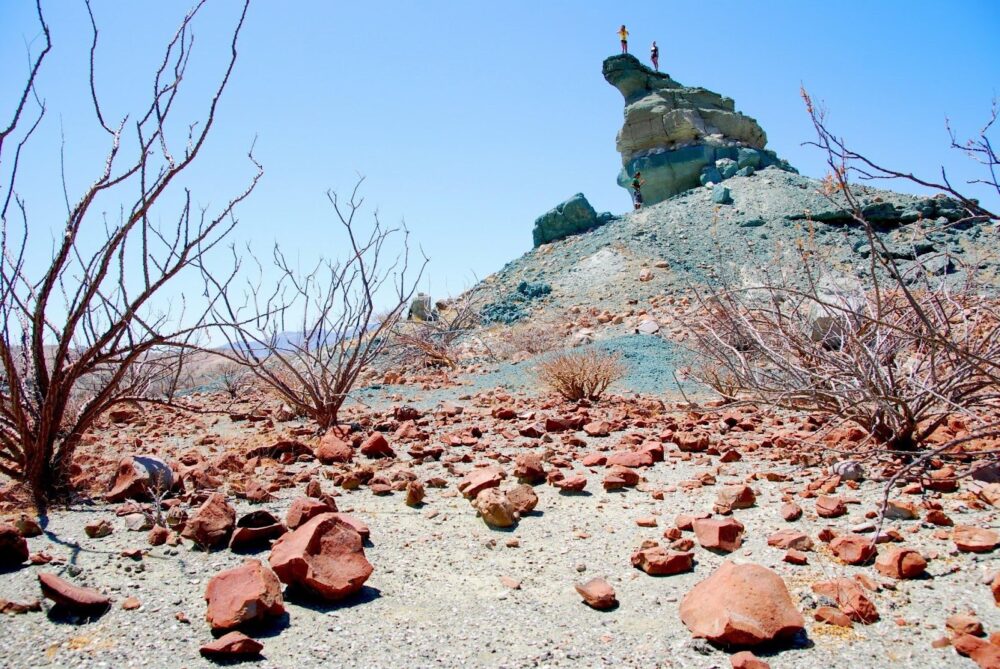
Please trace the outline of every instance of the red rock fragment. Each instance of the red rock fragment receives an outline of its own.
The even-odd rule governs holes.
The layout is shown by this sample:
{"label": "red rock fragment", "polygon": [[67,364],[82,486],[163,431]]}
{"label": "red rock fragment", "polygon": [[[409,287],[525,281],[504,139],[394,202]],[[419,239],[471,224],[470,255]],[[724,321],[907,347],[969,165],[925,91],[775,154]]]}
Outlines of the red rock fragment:
{"label": "red rock fragment", "polygon": [[683,552],[668,550],[658,546],[638,550],[631,557],[631,565],[650,575],[658,576],[665,575],[671,575],[693,571],[693,554],[689,552]]}
{"label": "red rock fragment", "polygon": [[522,453],[517,456],[515,460],[515,468],[513,474],[520,481],[526,483],[539,483],[544,481],[546,477],[546,473],[542,459],[540,455],[536,453]]}
{"label": "red rock fragment", "polygon": [[806,553],[793,548],[792,549],[788,549],[782,560],[788,564],[802,565],[808,564],[808,557]]}
{"label": "red rock fragment", "polygon": [[299,497],[293,500],[286,515],[286,525],[289,530],[294,530],[312,518],[320,514],[332,512],[336,510],[324,501],[307,497]]}
{"label": "red rock fragment", "polygon": [[235,631],[226,634],[211,642],[200,647],[200,654],[208,658],[216,658],[221,659],[251,657],[259,655],[263,649],[263,644],[247,636],[241,632]]}
{"label": "red rock fragment", "polygon": [[852,534],[845,534],[837,537],[831,541],[830,548],[836,556],[847,564],[856,565],[867,563],[876,554],[877,550],[872,544],[871,540],[863,536]]}
{"label": "red rock fragment", "polygon": [[190,540],[204,548],[211,548],[223,543],[227,539],[235,524],[235,509],[228,503],[224,494],[220,493],[213,493],[193,514],[186,523],[181,536]]}
{"label": "red rock fragment", "polygon": [[365,456],[371,458],[394,458],[396,454],[390,446],[382,433],[376,432],[367,438],[362,445],[359,451]]}
{"label": "red rock fragment", "polygon": [[600,578],[595,578],[582,584],[576,584],[574,587],[583,599],[586,604],[592,608],[600,610],[605,610],[613,608],[618,605],[614,588],[604,579]]}
{"label": "red rock fragment", "polygon": [[957,525],[952,532],[952,539],[960,551],[982,553],[993,551],[1000,543],[1000,533],[994,530],[965,525]]}
{"label": "red rock fragment", "polygon": [[17,530],[13,525],[5,524],[0,524],[0,567],[8,568],[18,566],[28,560],[29,556],[29,549],[25,538],[19,534]]}
{"label": "red rock fragment", "polygon": [[910,579],[919,577],[925,572],[927,565],[926,559],[916,550],[900,547],[895,547],[879,555],[875,563],[875,567],[878,572],[888,577],[896,579]]}
{"label": "red rock fragment", "polygon": [[711,642],[741,646],[751,646],[792,637],[804,628],[804,620],[794,605],[783,580],[774,571],[755,564],[738,565],[727,561],[705,580],[696,585],[684,598],[680,606],[681,619],[695,637],[705,638]]}
{"label": "red rock fragment", "polygon": [[726,552],[731,552],[741,547],[744,528],[743,524],[733,518],[717,519],[708,518],[695,520],[692,525],[698,542],[703,548]]}
{"label": "red rock fragment", "polygon": [[846,513],[846,506],[843,501],[838,497],[824,496],[816,498],[816,511],[819,516],[823,518],[832,518],[841,516]]}
{"label": "red rock fragment", "polygon": [[521,484],[506,492],[507,499],[514,508],[516,512],[522,516],[533,511],[537,505],[538,501],[538,497],[531,486],[527,484]]}
{"label": "red rock fragment", "polygon": [[248,622],[262,621],[269,617],[279,616],[285,612],[279,580],[271,570],[266,568],[260,560],[250,559],[237,567],[223,571],[211,578],[206,588],[204,597],[207,603],[206,619],[213,631],[232,629]]}
{"label": "red rock fragment", "polygon": [[468,474],[459,482],[458,487],[463,496],[469,499],[474,499],[483,491],[489,488],[494,488],[499,486],[503,478],[503,473],[499,470],[491,467],[489,468],[482,468],[474,470]]}
{"label": "red rock fragment", "polygon": [[830,580],[817,582],[812,585],[813,592],[828,597],[837,602],[838,607],[852,620],[865,624],[870,624],[879,620],[879,614],[875,606],[855,580],[846,578],[838,578]]}
{"label": "red rock fragment", "polygon": [[314,453],[317,460],[324,464],[345,463],[351,462],[353,458],[353,449],[350,444],[340,438],[332,432],[328,432],[320,441],[319,445],[315,448]]}
{"label": "red rock fragment", "polygon": [[718,513],[729,513],[735,509],[743,509],[753,507],[756,500],[756,496],[752,488],[746,485],[735,485],[731,486],[726,486],[721,489],[714,504],[714,510]]}
{"label": "red rock fragment", "polygon": [[732,655],[730,658],[732,669],[770,669],[770,665],[766,661],[762,660],[749,651],[742,651]]}
{"label": "red rock fragment", "polygon": [[328,513],[316,516],[295,530],[281,537],[273,546],[269,558],[269,564],[283,583],[300,585],[318,596],[331,600],[343,598],[359,591],[373,571],[373,567],[365,557],[362,536],[339,514]]}
{"label": "red rock fragment", "polygon": [[42,592],[44,596],[65,608],[70,613],[83,616],[96,616],[105,612],[110,604],[110,598],[93,589],[77,586],[53,574],[43,572],[37,575]]}
{"label": "red rock fragment", "polygon": [[813,549],[813,541],[807,534],[793,529],[782,530],[770,535],[767,539],[768,545],[780,549],[795,549],[803,551],[808,551]]}
{"label": "red rock fragment", "polygon": [[849,628],[853,628],[853,621],[843,612],[839,609],[831,606],[820,606],[814,613],[814,619],[819,622],[842,627]]}

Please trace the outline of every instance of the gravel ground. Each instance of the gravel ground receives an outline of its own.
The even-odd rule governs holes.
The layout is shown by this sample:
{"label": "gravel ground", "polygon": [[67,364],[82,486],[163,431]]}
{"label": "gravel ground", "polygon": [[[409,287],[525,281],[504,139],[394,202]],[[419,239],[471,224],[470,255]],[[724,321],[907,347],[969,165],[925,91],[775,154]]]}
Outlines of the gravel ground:
{"label": "gravel ground", "polygon": [[[791,526],[814,535],[824,526],[843,529],[863,520],[864,511],[874,509],[881,485],[864,481],[847,517],[819,522],[808,499],[801,502],[807,514],[798,523],[785,523],[778,514],[782,488],[809,480],[815,473],[770,464],[752,456],[727,466],[669,460],[645,471],[643,490],[607,493],[600,486],[601,471],[589,473],[588,494],[564,496],[548,485],[537,486],[539,509],[509,531],[489,530],[463,498],[454,496],[454,477],[446,490],[429,489],[427,504],[419,511],[405,507],[401,493],[379,498],[364,488],[337,498],[341,510],[353,512],[371,526],[372,544],[365,550],[376,570],[359,596],[334,606],[289,600],[287,621],[255,633],[266,646],[259,667],[391,667],[574,667],[729,667],[727,654],[692,638],[678,618],[678,604],[686,592],[726,559],[697,547],[694,573],[653,578],[629,566],[629,556],[643,539],[658,539],[677,513],[709,510],[721,484],[744,481],[751,472],[779,470],[791,475],[791,482],[754,481],[758,505],[735,514],[747,527],[745,544],[729,558],[763,564],[781,573],[807,618],[808,639],[778,652],[762,653],[775,669],[798,667],[973,667],[951,649],[933,650],[930,641],[943,636],[946,616],[973,609],[989,631],[1000,628],[1000,614],[981,578],[1000,563],[994,555],[953,554],[951,542],[933,539],[927,527],[912,535],[907,545],[940,554],[930,563],[928,580],[903,581],[872,596],[883,618],[878,623],[848,631],[813,622],[808,615],[811,582],[842,574],[875,573],[872,569],[843,566],[820,546],[803,568],[782,563],[783,552],[765,545],[768,533]],[[119,556],[125,548],[146,548],[145,533],[129,533],[110,507],[94,506],[53,513],[43,537],[29,539],[30,548],[67,560],[67,566],[26,567],[0,578],[0,597],[20,601],[38,598],[35,573],[44,569],[114,595],[113,608],[99,620],[76,624],[40,613],[5,617],[0,645],[0,667],[210,667],[198,654],[198,647],[210,639],[202,594],[210,576],[245,559],[228,551],[205,553],[182,548],[153,547],[141,562]],[[572,585],[596,576],[605,577],[616,589],[621,606],[610,612],[596,612],[582,604]],[[689,492],[668,492],[661,502],[648,493],[718,467],[718,484]],[[997,527],[997,512],[972,512],[948,494],[940,501],[956,521]],[[116,532],[103,539],[87,539],[81,527],[93,518],[110,518]],[[288,490],[263,507],[283,516],[295,492]],[[416,465],[420,478],[447,474],[441,464]],[[134,612],[121,609],[121,601],[135,595],[143,606]],[[656,515],[659,528],[638,528],[636,518]],[[498,443],[500,451],[513,455],[529,444]],[[896,523],[905,536],[921,522],[915,521]],[[502,584],[502,575],[520,581],[520,590]],[[174,619],[182,611],[191,624]]]}

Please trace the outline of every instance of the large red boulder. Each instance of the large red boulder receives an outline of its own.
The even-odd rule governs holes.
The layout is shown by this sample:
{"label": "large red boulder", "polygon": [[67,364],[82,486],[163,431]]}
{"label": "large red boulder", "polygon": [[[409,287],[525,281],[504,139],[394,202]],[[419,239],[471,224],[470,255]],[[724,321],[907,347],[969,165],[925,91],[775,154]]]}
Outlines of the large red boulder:
{"label": "large red boulder", "polygon": [[220,572],[211,579],[206,587],[205,598],[208,604],[206,618],[213,631],[232,629],[242,624],[253,621],[261,621],[270,616],[278,616],[285,612],[281,592],[281,585],[274,573],[265,567],[259,559],[249,559],[240,566]]}
{"label": "large red boulder", "polygon": [[611,466],[618,465],[629,468],[648,467],[654,465],[654,457],[649,451],[618,451],[613,453],[607,458],[606,465]]}
{"label": "large red boulder", "polygon": [[28,560],[29,555],[29,551],[27,543],[25,539],[17,530],[13,525],[3,524],[0,527],[0,566],[5,568],[17,566]]}
{"label": "large red boulder", "polygon": [[726,561],[705,580],[697,584],[684,598],[680,607],[680,618],[694,636],[724,645],[749,646],[787,639],[803,630],[805,621],[795,606],[782,578],[772,570],[756,564],[736,564]]}
{"label": "large red boulder", "polygon": [[352,526],[337,514],[327,513],[313,518],[292,532],[284,535],[273,545],[269,557],[269,564],[283,583],[299,585],[308,591],[325,599],[336,600],[358,592],[372,573],[373,568],[365,556],[362,537]]}
{"label": "large red boulder", "polygon": [[43,595],[71,613],[82,616],[96,616],[105,612],[110,604],[110,599],[106,596],[95,590],[74,585],[63,579],[51,573],[38,573],[38,579]]}
{"label": "large red boulder", "polygon": [[204,548],[211,548],[224,543],[227,539],[235,526],[236,516],[235,510],[228,502],[225,495],[221,493],[213,493],[192,515],[187,521],[181,535]]}

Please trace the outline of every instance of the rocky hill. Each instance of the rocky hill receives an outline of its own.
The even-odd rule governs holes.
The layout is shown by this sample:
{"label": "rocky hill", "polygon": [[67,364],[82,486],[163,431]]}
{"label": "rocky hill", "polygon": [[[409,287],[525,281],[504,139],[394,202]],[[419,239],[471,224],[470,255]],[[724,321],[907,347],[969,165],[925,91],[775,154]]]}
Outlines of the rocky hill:
{"label": "rocky hill", "polygon": [[[828,270],[851,276],[869,273],[871,249],[864,229],[854,221],[842,196],[826,194],[823,182],[801,175],[765,147],[766,135],[754,119],[734,111],[733,100],[703,89],[683,86],[664,74],[651,71],[629,55],[609,57],[602,68],[605,78],[625,96],[625,120],[617,139],[624,165],[618,182],[625,186],[637,169],[643,173],[646,204],[641,210],[618,216],[596,213],[581,193],[537,219],[534,231],[535,248],[485,280],[475,289],[490,295],[486,321],[510,323],[530,315],[577,307],[619,312],[657,295],[684,293],[722,278],[745,281],[780,264],[795,264],[804,248]],[[921,197],[858,185],[854,190],[863,205],[863,212],[902,269],[912,277],[932,275],[958,285],[972,273],[985,285],[1000,286],[1000,270],[995,251],[998,230],[994,223],[961,221],[965,215],[956,201],[942,196]]]}

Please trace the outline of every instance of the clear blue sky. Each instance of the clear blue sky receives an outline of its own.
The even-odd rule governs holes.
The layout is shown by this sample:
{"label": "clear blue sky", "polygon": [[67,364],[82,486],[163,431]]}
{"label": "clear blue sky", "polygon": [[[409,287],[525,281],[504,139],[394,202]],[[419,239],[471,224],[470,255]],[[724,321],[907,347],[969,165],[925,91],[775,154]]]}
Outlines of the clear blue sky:
{"label": "clear blue sky", "polygon": [[[799,95],[800,82],[830,108],[830,126],[855,148],[894,166],[933,176],[946,164],[958,182],[971,174],[966,159],[947,148],[946,115],[961,134],[971,135],[985,119],[992,97],[1000,93],[1000,1],[941,2],[917,0],[819,2],[792,0],[695,2],[651,1],[588,3],[563,0],[360,2],[258,0],[250,9],[236,70],[199,167],[190,177],[198,203],[221,203],[252,173],[243,156],[253,139],[266,176],[240,213],[236,241],[250,241],[264,253],[275,238],[305,260],[340,251],[324,191],[350,189],[358,171],[367,177],[364,193],[388,223],[404,219],[432,261],[423,285],[437,296],[458,291],[531,248],[532,220],[574,193],[583,191],[598,210],[625,211],[630,199],[614,182],[621,162],[613,144],[622,119],[622,98],[601,77],[601,60],[618,52],[617,27],[627,23],[634,53],[646,60],[651,39],[661,46],[661,68],[686,85],[700,85],[734,98],[738,109],[758,120],[769,136],[769,146],[807,175],[822,176],[822,156],[800,143],[813,138]],[[60,132],[64,133],[71,200],[93,178],[103,154],[85,86],[88,26],[82,1],[49,0],[44,6],[53,31],[54,50],[37,85],[50,109],[25,161],[19,189],[28,199],[39,258],[47,252],[47,231],[65,224],[58,173]],[[188,2],[93,0],[102,35],[98,86],[112,117],[137,110],[150,85],[150,74]],[[0,5],[0,106],[5,118],[26,63],[25,42],[36,36],[33,1],[1,0]],[[189,93],[203,93],[219,68],[239,6],[234,0],[212,0],[197,25]]]}

